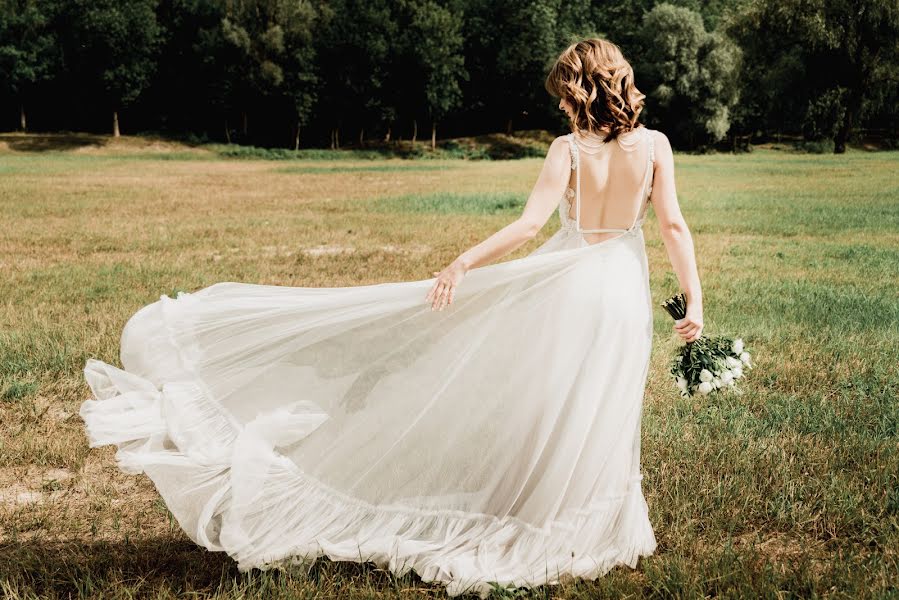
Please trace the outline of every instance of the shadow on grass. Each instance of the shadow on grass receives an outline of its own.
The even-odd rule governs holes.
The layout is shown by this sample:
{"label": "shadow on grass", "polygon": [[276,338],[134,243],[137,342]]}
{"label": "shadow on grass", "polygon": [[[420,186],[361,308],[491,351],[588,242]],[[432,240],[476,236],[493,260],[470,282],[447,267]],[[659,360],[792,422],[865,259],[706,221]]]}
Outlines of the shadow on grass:
{"label": "shadow on grass", "polygon": [[242,158],[262,160],[312,160],[361,159],[378,160],[390,158],[421,159],[505,160],[544,156],[555,135],[540,130],[526,131],[514,131],[511,135],[498,133],[439,140],[433,150],[429,139],[419,140],[414,143],[409,140],[369,140],[359,144],[347,144],[337,150],[322,148],[305,148],[297,150],[276,147],[272,148],[240,144],[209,143],[206,139],[190,135],[175,135],[152,131],[144,131],[116,138],[108,134],[69,132],[26,133],[14,132],[0,133],[0,145],[5,145],[11,152],[51,152],[70,151],[88,147],[115,150],[125,148],[138,149],[147,144],[173,144],[206,149],[223,158]]}
{"label": "shadow on grass", "polygon": [[[237,562],[223,552],[211,552],[191,542],[167,539],[148,539],[134,542],[65,542],[33,541],[0,544],[0,571],[9,597],[32,597],[91,598],[108,594],[132,597],[173,597],[190,592],[213,595],[222,594],[235,597],[270,598],[276,589],[280,596],[312,597],[308,594],[324,594],[330,597],[371,597],[372,593],[396,597],[414,590],[419,594],[429,591],[432,597],[446,597],[442,586],[423,582],[413,570],[400,578],[370,562],[335,561],[323,556],[313,561],[262,571],[256,568],[242,574],[237,567]],[[476,599],[475,594],[461,596]]]}
{"label": "shadow on grass", "polygon": [[107,145],[109,136],[85,133],[59,132],[61,133],[6,133],[0,134],[0,143],[6,144],[10,150],[18,152],[34,152],[67,151],[85,147],[102,147]]}

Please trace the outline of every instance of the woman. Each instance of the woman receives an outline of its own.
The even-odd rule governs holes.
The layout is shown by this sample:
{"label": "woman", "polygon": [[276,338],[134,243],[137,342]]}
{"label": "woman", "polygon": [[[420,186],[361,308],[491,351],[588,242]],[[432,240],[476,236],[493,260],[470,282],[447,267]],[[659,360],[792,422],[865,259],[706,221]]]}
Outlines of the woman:
{"label": "woman", "polygon": [[[456,259],[433,279],[339,288],[286,287],[227,282],[146,305],[126,323],[121,342],[123,370],[90,358],[84,372],[95,397],[81,406],[91,446],[116,444],[118,466],[131,473],[147,473],[187,535],[208,549],[228,552],[243,570],[325,555],[335,560],[371,561],[400,575],[413,568],[423,580],[443,583],[451,596],[470,591],[486,597],[492,585],[535,586],[568,576],[596,578],[618,564],[633,566],[657,547],[640,482],[640,418],[652,339],[652,308],[642,227],[647,201],[652,200],[668,252],[690,304],[687,318],[674,329],[686,340],[696,339],[702,328],[701,295],[690,235],[676,203],[672,151],[664,135],[636,126],[644,96],[634,86],[632,70],[614,44],[592,38],[566,48],[548,77],[547,90],[558,95],[575,131],[554,141],[521,217]],[[527,257],[487,265],[533,238],[557,206],[563,227]]]}

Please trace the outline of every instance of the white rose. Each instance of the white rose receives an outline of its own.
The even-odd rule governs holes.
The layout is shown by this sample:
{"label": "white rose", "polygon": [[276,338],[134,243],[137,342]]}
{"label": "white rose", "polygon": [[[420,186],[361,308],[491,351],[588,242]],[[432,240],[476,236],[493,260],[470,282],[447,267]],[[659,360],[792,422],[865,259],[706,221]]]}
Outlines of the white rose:
{"label": "white rose", "polygon": [[731,387],[735,387],[736,383],[736,380],[732,379],[726,384]]}
{"label": "white rose", "polygon": [[734,378],[739,378],[743,376],[742,367],[738,365],[732,369],[732,371]]}
{"label": "white rose", "polygon": [[739,356],[741,361],[748,366],[750,363],[751,354],[747,352],[742,352]]}
{"label": "white rose", "polygon": [[733,341],[732,350],[735,355],[738,355],[743,352],[743,342],[741,338],[738,338]]}
{"label": "white rose", "polygon": [[722,383],[726,384],[730,384],[730,383],[734,378],[733,374],[731,371],[727,370],[722,373],[721,379]]}
{"label": "white rose", "polygon": [[708,381],[704,381],[698,385],[698,390],[701,394],[705,395],[709,394],[712,390],[712,385]]}
{"label": "white rose", "polygon": [[722,382],[720,378],[716,377],[711,382],[715,389],[717,389],[721,387],[722,386]]}
{"label": "white rose", "polygon": [[679,389],[683,391],[687,389],[687,382],[685,378],[681,377],[677,377],[676,381],[676,385]]}
{"label": "white rose", "polygon": [[725,359],[726,366],[732,369],[737,366],[741,364],[739,360],[738,359],[731,356],[727,356]]}
{"label": "white rose", "polygon": [[702,369],[699,376],[701,382],[707,382],[712,381],[713,377],[712,373],[708,370],[706,369]]}

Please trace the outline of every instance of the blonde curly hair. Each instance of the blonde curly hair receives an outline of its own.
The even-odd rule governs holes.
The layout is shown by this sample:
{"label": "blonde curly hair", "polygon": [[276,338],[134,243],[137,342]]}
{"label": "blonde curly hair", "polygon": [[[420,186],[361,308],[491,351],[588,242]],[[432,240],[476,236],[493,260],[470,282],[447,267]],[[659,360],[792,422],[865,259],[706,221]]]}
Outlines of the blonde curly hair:
{"label": "blonde curly hair", "polygon": [[608,128],[609,132],[604,141],[612,140],[619,134],[636,128],[638,117],[644,106],[645,95],[636,88],[632,67],[616,44],[600,38],[591,38],[574,43],[563,51],[552,67],[545,82],[545,88],[553,96],[565,99],[573,106],[575,117],[571,122],[573,132],[585,131],[599,135],[601,129]]}

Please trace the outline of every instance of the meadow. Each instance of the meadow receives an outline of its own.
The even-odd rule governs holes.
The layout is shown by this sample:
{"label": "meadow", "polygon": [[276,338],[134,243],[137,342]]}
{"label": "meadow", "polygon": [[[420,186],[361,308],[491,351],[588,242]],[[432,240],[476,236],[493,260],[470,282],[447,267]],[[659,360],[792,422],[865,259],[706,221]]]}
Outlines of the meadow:
{"label": "meadow", "polygon": [[[424,279],[517,216],[541,167],[541,158],[513,160],[424,160],[376,159],[329,153],[294,161],[227,157],[214,150],[130,137],[111,143],[27,143],[27,136],[0,135],[0,595],[9,598],[383,598],[444,597],[443,588],[421,582],[413,573],[400,579],[372,565],[318,560],[307,569],[241,574],[228,556],[197,547],[180,531],[147,477],[126,475],[115,467],[113,447],[89,449],[77,408],[90,394],[81,371],[90,356],[117,365],[119,335],[128,317],[163,294],[191,291],[222,281],[329,287]],[[619,567],[594,582],[576,581],[530,590],[524,597],[898,598],[899,594],[899,400],[899,152],[869,152],[852,147],[845,155],[802,154],[782,148],[758,147],[746,154],[676,155],[678,197],[695,241],[704,294],[705,334],[742,337],[755,362],[739,392],[712,398],[681,398],[668,376],[669,361],[680,342],[659,303],[678,290],[651,209],[645,227],[655,304],[655,336],[643,417],[642,481],[659,547],[634,570]],[[560,224],[555,214],[535,239],[502,260],[521,258],[549,237]]]}

